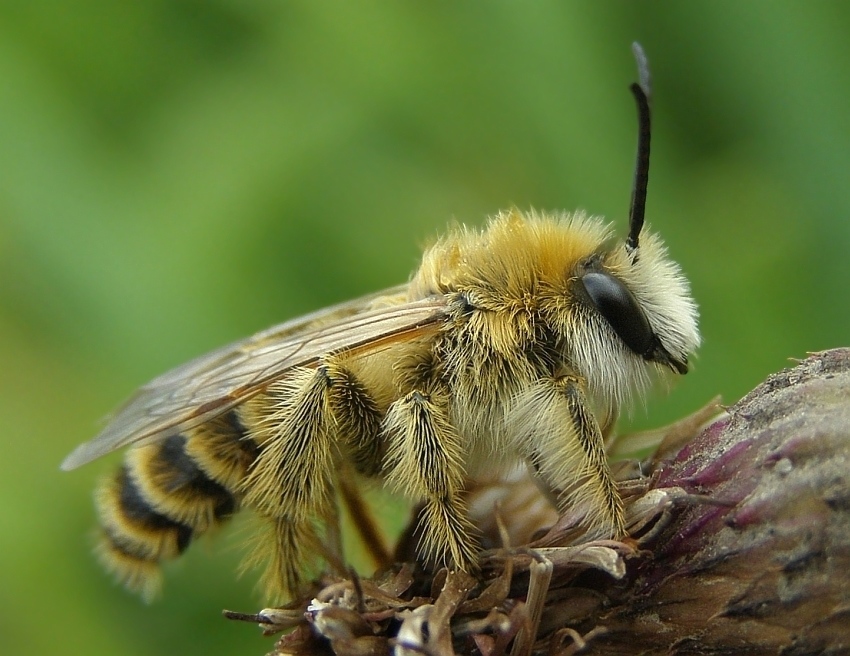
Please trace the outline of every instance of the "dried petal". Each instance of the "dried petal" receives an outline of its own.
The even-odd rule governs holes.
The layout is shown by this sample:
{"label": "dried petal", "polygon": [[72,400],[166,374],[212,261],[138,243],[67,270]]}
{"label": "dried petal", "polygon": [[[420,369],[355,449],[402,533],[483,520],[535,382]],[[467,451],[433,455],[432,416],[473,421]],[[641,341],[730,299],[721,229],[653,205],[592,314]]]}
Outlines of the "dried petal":
{"label": "dried petal", "polygon": [[[427,572],[407,564],[369,580],[330,579],[310,603],[311,610],[293,631],[279,640],[274,653],[383,655],[395,644],[395,654],[543,654],[566,656],[587,648],[595,654],[837,654],[850,652],[850,348],[814,354],[798,366],[772,376],[690,441],[684,438],[704,418],[705,410],[676,424],[671,434],[641,437],[661,445],[655,457],[638,468],[625,464],[615,469],[621,477],[634,477],[636,471],[650,472],[650,477],[620,481],[632,539],[584,543],[574,515],[552,516],[530,478],[520,476],[472,491],[470,507],[494,548],[482,555],[482,581],[457,573]],[[268,609],[258,615],[267,631],[274,616],[290,628],[308,606],[307,600],[277,612]],[[537,563],[548,563],[552,580],[545,586],[530,572]],[[522,535],[528,546],[510,550],[504,543]],[[503,500],[488,519],[487,503],[497,497]]]}

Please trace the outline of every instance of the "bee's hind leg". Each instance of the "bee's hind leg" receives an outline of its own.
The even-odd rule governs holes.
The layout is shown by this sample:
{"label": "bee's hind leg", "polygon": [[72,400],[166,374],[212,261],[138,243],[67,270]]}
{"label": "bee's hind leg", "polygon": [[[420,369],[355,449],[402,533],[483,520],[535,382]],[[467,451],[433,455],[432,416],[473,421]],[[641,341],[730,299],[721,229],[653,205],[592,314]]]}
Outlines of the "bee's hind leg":
{"label": "bee's hind leg", "polygon": [[356,488],[346,477],[351,463],[356,470],[368,476],[379,472],[383,455],[379,437],[381,418],[377,405],[363,385],[335,358],[330,357],[314,369],[297,369],[284,379],[271,385],[263,397],[249,402],[254,409],[250,424],[259,427],[252,437],[260,446],[260,453],[244,483],[245,502],[271,523],[271,539],[260,537],[250,564],[263,560],[269,563],[265,579],[269,598],[291,597],[299,592],[306,573],[324,558],[337,570],[344,566],[339,529],[337,490],[349,508],[357,527],[379,564],[387,564],[390,558],[378,530]]}
{"label": "bee's hind leg", "polygon": [[324,369],[295,369],[285,378],[270,385],[265,394],[248,402],[253,439],[259,444],[260,452],[243,484],[245,505],[254,508],[262,519],[268,520],[271,528],[270,535],[264,531],[257,535],[255,552],[249,559],[249,564],[269,563],[263,581],[269,600],[288,599],[300,592],[306,570],[317,567],[322,555],[334,556],[327,547],[327,537],[333,538],[335,528],[330,528],[328,536],[321,536],[322,529],[337,518],[334,484],[336,452],[328,399],[330,382]]}
{"label": "bee's hind leg", "polygon": [[392,564],[392,556],[385,542],[378,524],[363,497],[352,470],[364,476],[371,477],[381,473],[385,449],[381,434],[382,415],[375,400],[361,380],[343,363],[328,358],[323,366],[330,382],[329,395],[330,410],[334,420],[340,446],[345,452],[344,462],[340,463],[340,474],[338,478],[338,490],[350,517],[376,568],[383,568]]}

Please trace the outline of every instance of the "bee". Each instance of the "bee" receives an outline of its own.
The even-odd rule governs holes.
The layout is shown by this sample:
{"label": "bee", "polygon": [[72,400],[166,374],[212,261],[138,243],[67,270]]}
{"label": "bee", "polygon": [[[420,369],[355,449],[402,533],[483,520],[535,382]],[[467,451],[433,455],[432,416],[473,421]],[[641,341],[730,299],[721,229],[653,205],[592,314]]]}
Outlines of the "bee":
{"label": "bee", "polygon": [[605,444],[622,407],[644,394],[658,375],[687,373],[689,356],[699,347],[698,314],[687,281],[657,235],[644,225],[650,142],[650,78],[645,54],[635,43],[640,82],[631,85],[639,116],[638,150],[627,237],[616,239],[608,223],[580,212],[556,214],[510,210],[497,214],[482,230],[456,227],[425,250],[421,264],[407,284],[291,320],[194,360],[150,381],[118,411],[101,433],[72,452],[61,466],[68,471],[121,447],[132,445],[120,470],[95,494],[102,528],[98,549],[102,563],[130,588],[149,596],[159,588],[160,562],[177,556],[194,540],[246,507],[262,520],[256,556],[267,561],[265,580],[270,600],[291,597],[302,591],[308,573],[327,561],[341,562],[338,544],[338,500],[357,506],[350,481],[362,477],[374,479],[420,504],[418,549],[425,560],[469,572],[477,570],[478,539],[464,500],[465,482],[524,463],[560,509],[579,513],[587,539],[622,538],[626,533],[623,504],[606,458]]}

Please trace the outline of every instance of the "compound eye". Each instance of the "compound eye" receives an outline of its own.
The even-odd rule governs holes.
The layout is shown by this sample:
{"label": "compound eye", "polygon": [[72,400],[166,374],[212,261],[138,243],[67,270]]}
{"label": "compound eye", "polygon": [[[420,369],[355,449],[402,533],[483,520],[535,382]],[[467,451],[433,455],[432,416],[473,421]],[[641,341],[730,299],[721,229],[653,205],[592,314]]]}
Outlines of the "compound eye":
{"label": "compound eye", "polygon": [[639,306],[634,296],[622,282],[613,276],[603,272],[590,271],[584,274],[580,279],[589,299],[615,332],[633,352],[645,358],[651,358],[655,343],[655,336],[644,313]]}

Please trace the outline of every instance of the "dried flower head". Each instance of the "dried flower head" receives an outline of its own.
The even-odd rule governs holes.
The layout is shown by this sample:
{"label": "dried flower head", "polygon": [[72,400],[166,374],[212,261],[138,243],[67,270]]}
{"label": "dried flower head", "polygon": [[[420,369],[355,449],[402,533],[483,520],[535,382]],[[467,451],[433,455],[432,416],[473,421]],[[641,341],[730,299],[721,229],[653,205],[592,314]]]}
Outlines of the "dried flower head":
{"label": "dried flower head", "polygon": [[470,493],[471,512],[492,547],[483,554],[481,576],[426,570],[407,561],[370,578],[328,577],[317,583],[309,599],[241,618],[256,621],[268,632],[290,629],[276,644],[274,654],[482,654],[486,656],[533,654],[566,656],[590,647],[593,654],[838,654],[850,651],[850,348],[814,354],[792,369],[775,374],[690,440],[695,425],[702,422],[710,408],[672,427],[652,457],[639,465],[645,476],[636,479],[634,463],[622,462],[617,472],[632,538],[625,541],[585,541],[578,515],[554,516],[530,479],[520,474],[508,480],[482,481]]}

